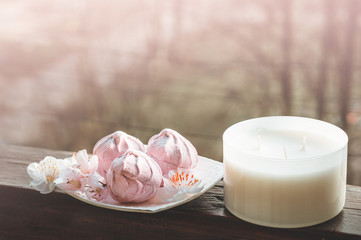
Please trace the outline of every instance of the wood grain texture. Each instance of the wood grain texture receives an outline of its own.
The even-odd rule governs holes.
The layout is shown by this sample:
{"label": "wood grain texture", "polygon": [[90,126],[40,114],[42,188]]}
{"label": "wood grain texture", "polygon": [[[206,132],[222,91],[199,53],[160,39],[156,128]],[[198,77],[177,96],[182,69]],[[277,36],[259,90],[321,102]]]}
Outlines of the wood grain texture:
{"label": "wood grain texture", "polygon": [[59,191],[43,195],[29,187],[29,178],[26,172],[26,167],[29,163],[39,161],[48,155],[62,158],[73,155],[69,152],[16,146],[0,145],[0,239],[139,239],[143,238],[150,239],[276,239],[361,239],[361,187],[353,186],[348,186],[345,208],[338,216],[325,223],[310,227],[295,229],[282,229],[263,227],[248,223],[237,218],[228,212],[223,203],[223,182],[221,181],[212,189],[200,197],[188,203],[170,210],[154,214],[131,213],[115,211],[92,206],[75,199]]}

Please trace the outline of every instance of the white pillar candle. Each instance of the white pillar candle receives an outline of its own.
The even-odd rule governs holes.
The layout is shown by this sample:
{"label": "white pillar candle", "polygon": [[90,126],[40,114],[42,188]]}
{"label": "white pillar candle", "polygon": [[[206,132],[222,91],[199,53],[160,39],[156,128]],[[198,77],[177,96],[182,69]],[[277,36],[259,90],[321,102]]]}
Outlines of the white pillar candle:
{"label": "white pillar candle", "polygon": [[329,220],[338,214],[345,204],[346,182],[347,145],[348,139],[346,133],[334,125],[310,118],[278,116],[253,119],[238,123],[228,128],[223,135],[224,157],[224,200],[226,208],[234,215],[246,221],[265,226],[285,228],[301,227],[313,225]]}

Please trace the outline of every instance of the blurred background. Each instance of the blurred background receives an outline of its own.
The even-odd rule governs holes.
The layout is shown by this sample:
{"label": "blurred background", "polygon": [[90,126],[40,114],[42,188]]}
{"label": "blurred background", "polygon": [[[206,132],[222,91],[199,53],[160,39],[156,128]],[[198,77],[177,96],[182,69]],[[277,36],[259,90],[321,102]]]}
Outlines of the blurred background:
{"label": "blurred background", "polygon": [[226,128],[237,122],[251,118],[272,115],[297,115],[325,120],[344,129],[349,136],[348,184],[361,185],[361,25],[361,0],[305,0],[301,1],[289,0],[121,0],[96,1],[92,0],[0,0],[0,142],[4,143],[73,151],[85,148],[90,152],[98,139],[117,130],[121,130],[137,137],[146,144],[150,137],[166,127],[175,129],[191,141],[202,155],[222,162],[222,135]]}

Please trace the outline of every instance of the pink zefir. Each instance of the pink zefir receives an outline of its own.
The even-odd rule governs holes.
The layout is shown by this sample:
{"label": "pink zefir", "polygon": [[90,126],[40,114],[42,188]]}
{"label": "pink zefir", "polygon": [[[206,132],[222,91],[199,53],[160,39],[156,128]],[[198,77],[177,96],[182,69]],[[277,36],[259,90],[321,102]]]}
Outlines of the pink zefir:
{"label": "pink zefir", "polygon": [[113,160],[120,157],[129,150],[137,150],[145,152],[145,147],[143,143],[138,139],[121,131],[117,131],[113,133],[104,137],[98,141],[95,145],[93,149],[93,154],[98,156],[99,161],[98,172],[101,175],[105,177],[107,171],[110,167]]}
{"label": "pink zefir", "polygon": [[143,152],[136,150],[129,150],[119,158],[116,158],[112,163],[110,168],[107,173],[107,182],[108,190],[113,199],[121,203],[130,202],[143,202],[153,197],[156,193],[162,182],[162,175],[161,170],[157,163],[153,159]]}
{"label": "pink zefir", "polygon": [[163,174],[167,174],[171,170],[177,171],[178,170],[189,170],[195,168],[198,162],[198,155],[197,151],[193,145],[187,139],[177,132],[171,129],[164,129],[158,134],[150,138],[147,149],[147,154],[151,157],[157,162],[161,169]]}

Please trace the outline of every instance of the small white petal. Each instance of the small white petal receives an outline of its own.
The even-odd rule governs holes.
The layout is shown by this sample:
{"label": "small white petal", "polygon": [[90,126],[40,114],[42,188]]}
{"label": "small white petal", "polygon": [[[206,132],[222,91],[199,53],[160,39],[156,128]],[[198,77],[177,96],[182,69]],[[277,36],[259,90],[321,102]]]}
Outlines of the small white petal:
{"label": "small white petal", "polygon": [[41,160],[39,164],[42,164],[43,163],[47,165],[48,164],[52,162],[56,163],[57,159],[55,157],[51,156],[47,156],[42,160]]}
{"label": "small white petal", "polygon": [[28,175],[33,179],[37,181],[43,181],[43,174],[41,174],[39,164],[37,163],[32,163],[28,165],[27,170]]}
{"label": "small white petal", "polygon": [[171,198],[166,201],[170,201],[168,202],[172,201],[180,201],[187,197],[188,196],[184,193],[177,192],[179,193],[176,194]]}
{"label": "small white petal", "polygon": [[187,191],[187,193],[192,194],[198,193],[201,192],[204,186],[198,188],[194,187],[192,188]]}
{"label": "small white petal", "polygon": [[64,179],[59,177],[53,181],[56,185],[58,185],[62,183],[64,183]]}
{"label": "small white petal", "polygon": [[47,189],[44,191],[40,191],[40,193],[45,194],[47,194],[53,191],[54,190],[56,185],[52,182],[48,184],[47,185]]}
{"label": "small white petal", "polygon": [[87,170],[88,164],[88,155],[86,150],[84,149],[80,151],[76,154],[76,159],[78,164],[79,164],[81,171],[84,172]]}
{"label": "small white petal", "polygon": [[94,155],[90,158],[89,163],[89,168],[90,172],[95,172],[98,168],[98,157],[95,155]]}
{"label": "small white petal", "polygon": [[175,173],[175,171],[171,170],[168,172],[168,177],[171,178]]}
{"label": "small white petal", "polygon": [[45,191],[48,187],[46,183],[43,182],[39,183],[30,182],[30,186],[34,188],[36,190],[41,192]]}
{"label": "small white petal", "polygon": [[70,167],[74,164],[75,164],[74,160],[71,156],[70,158],[61,159],[57,159],[57,165],[59,170],[60,170]]}
{"label": "small white petal", "polygon": [[55,184],[53,183],[48,183],[50,184],[43,183],[35,185],[34,183],[34,186],[31,182],[31,186],[38,191],[43,194],[47,194],[53,191],[55,187]]}

